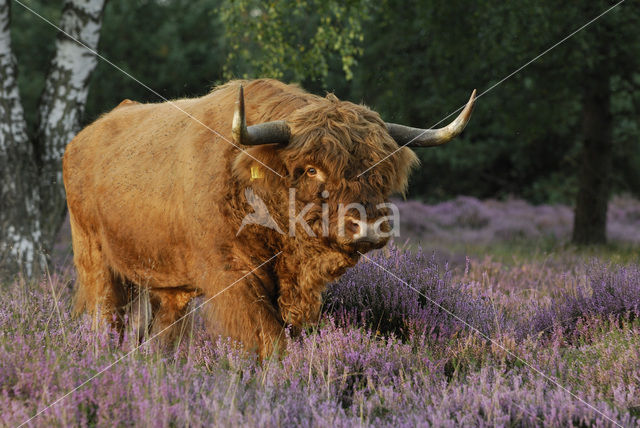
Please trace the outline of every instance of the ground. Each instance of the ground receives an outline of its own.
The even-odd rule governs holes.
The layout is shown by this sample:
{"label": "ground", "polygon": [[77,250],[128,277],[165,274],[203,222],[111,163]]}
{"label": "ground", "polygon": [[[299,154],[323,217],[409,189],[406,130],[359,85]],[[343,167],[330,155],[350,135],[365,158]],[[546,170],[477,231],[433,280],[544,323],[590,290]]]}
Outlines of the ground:
{"label": "ground", "polygon": [[90,318],[70,318],[72,269],[60,257],[62,269],[39,281],[4,283],[0,293],[0,426],[17,426],[44,409],[29,426],[128,426],[243,425],[256,426],[483,426],[637,425],[640,412],[640,241],[633,236],[640,231],[640,203],[618,199],[610,217],[610,231],[622,231],[608,247],[577,250],[566,243],[570,212],[566,207],[534,207],[518,202],[497,203],[461,198],[446,204],[401,206],[401,210],[413,212],[418,220],[404,224],[403,237],[395,245],[363,260],[327,290],[322,322],[296,339],[283,338],[287,350],[283,358],[257,363],[255,357],[226,339],[207,336],[198,310],[194,313],[174,354],[148,344],[138,349],[127,334],[122,345],[111,331],[93,332]]}

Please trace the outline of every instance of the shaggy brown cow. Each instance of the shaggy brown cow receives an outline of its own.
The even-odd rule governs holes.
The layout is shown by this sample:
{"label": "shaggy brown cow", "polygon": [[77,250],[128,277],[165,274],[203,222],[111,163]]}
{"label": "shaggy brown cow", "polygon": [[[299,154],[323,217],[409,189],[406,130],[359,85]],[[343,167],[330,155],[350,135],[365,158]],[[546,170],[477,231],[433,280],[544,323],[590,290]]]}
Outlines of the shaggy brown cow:
{"label": "shaggy brown cow", "polygon": [[[324,286],[357,262],[360,254],[387,243],[388,221],[378,221],[378,228],[369,227],[388,212],[379,206],[392,193],[405,191],[409,172],[418,160],[409,147],[398,150],[400,144],[427,146],[442,144],[460,133],[470,116],[474,95],[457,120],[443,129],[426,131],[383,122],[379,115],[364,106],[340,101],[332,93],[323,98],[274,80],[232,81],[202,97],[157,104],[141,104],[127,100],[79,133],[67,147],[63,163],[77,277],[75,301],[75,312],[86,310],[122,328],[123,310],[141,288],[149,291],[153,314],[151,332],[161,332],[181,317],[193,296],[214,297],[205,307],[211,332],[238,339],[264,357],[270,354],[287,323],[295,329],[317,320]],[[255,213],[251,197],[271,214],[270,227],[242,221]],[[363,211],[349,209],[341,221],[339,204],[361,203]],[[246,94],[246,115],[241,86]]]}

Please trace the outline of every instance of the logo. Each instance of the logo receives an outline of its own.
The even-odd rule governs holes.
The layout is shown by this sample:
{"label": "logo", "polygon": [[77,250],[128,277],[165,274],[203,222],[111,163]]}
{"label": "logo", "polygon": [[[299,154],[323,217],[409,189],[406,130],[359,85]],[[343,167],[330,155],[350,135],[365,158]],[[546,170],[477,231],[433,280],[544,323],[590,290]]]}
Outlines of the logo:
{"label": "logo", "polygon": [[[337,219],[337,235],[344,238],[347,234],[346,230],[351,230],[350,239],[381,240],[393,236],[399,236],[399,211],[396,205],[389,202],[377,204],[376,210],[383,210],[390,215],[377,216],[370,223],[367,219],[367,211],[361,203],[338,204]],[[252,188],[246,188],[244,192],[246,200],[253,212],[246,214],[242,221],[236,236],[248,225],[257,225],[274,230],[281,234],[286,234],[272,216],[266,203],[256,194]],[[316,234],[306,221],[305,216],[314,207],[314,203],[307,203],[300,211],[296,212],[296,188],[289,189],[288,212],[289,221],[287,227],[289,236],[295,236],[299,226],[309,237],[316,237]],[[322,237],[328,237],[330,230],[330,212],[328,203],[324,202],[321,204],[322,220]],[[325,200],[329,197],[329,192],[324,190],[321,197]],[[350,214],[355,211],[359,212],[357,218]],[[351,225],[350,229],[344,225]]]}
{"label": "logo", "polygon": [[273,229],[283,235],[283,232],[275,221],[271,216],[267,207],[263,200],[255,194],[252,188],[246,188],[244,192],[247,202],[255,212],[246,215],[243,219],[240,227],[236,235],[237,237],[246,225],[254,224]]}

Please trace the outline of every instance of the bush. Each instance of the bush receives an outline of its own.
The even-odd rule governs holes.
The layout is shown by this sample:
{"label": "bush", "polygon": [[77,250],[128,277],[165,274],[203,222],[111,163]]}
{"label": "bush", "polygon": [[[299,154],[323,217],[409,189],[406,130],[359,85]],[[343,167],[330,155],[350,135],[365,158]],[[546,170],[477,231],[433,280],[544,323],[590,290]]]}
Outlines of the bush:
{"label": "bush", "polygon": [[338,281],[328,286],[326,294],[326,309],[328,313],[335,314],[340,320],[360,323],[382,334],[392,333],[405,338],[414,333],[426,333],[442,338],[449,338],[468,324],[488,335],[502,322],[502,316],[495,313],[482,294],[473,296],[470,289],[466,284],[452,282],[451,272],[446,265],[442,267],[437,262],[435,256],[428,256],[420,251],[414,254],[400,251],[396,248],[392,248],[387,256],[381,253],[364,257],[358,265],[349,271]]}

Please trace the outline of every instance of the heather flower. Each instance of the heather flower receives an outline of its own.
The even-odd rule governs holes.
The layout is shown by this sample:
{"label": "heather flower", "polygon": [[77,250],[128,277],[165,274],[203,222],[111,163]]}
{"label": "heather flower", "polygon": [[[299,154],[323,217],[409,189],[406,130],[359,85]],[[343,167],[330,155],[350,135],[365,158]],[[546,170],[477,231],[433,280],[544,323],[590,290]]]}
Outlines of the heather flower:
{"label": "heather flower", "polygon": [[548,305],[539,305],[527,325],[530,333],[534,333],[549,331],[556,324],[564,326],[574,326],[579,319],[589,316],[597,316],[606,317],[610,315],[639,317],[640,313],[640,269],[636,266],[608,268],[604,265],[595,263],[586,272],[587,284],[564,292]]}
{"label": "heather flower", "polygon": [[[475,198],[459,196],[453,200],[433,205],[429,205],[414,201],[394,201],[400,212],[401,240],[426,241],[445,243],[486,244],[490,243],[548,239],[557,242],[565,242],[570,238],[573,221],[573,212],[570,207],[562,205],[532,205],[522,200],[512,199],[501,201],[490,200],[482,202]],[[607,228],[610,239],[615,242],[640,243],[640,201],[625,197],[616,197],[611,200],[608,212]]]}
{"label": "heather flower", "polygon": [[386,256],[382,253],[364,258],[357,266],[349,271],[337,282],[330,285],[326,293],[326,307],[328,312],[335,314],[343,321],[360,323],[381,334],[392,333],[401,337],[406,337],[412,333],[424,333],[443,338],[447,338],[470,325],[489,336],[502,320],[501,314],[496,314],[483,295],[473,295],[467,285],[453,281],[451,273],[446,266],[440,266],[434,256],[428,256],[419,250],[416,254],[402,252],[395,248],[391,248]]}
{"label": "heather flower", "polygon": [[[624,426],[637,426],[640,413],[640,321],[640,265],[631,263],[624,265],[601,259],[585,266],[583,258],[570,251],[558,251],[542,256],[501,261],[489,253],[478,259],[451,251],[431,254],[394,248],[365,257],[327,290],[322,321],[295,338],[284,338],[284,356],[263,362],[228,338],[209,336],[200,313],[194,314],[174,353],[163,353],[151,345],[136,349],[137,336],[127,330],[123,339],[107,328],[92,329],[90,316],[70,317],[72,272],[66,271],[35,282],[19,282],[0,285],[0,426],[17,426],[78,386],[83,385],[33,420],[26,426],[214,426],[411,426],[612,426],[614,421]],[[571,209],[561,206],[532,206],[521,201],[479,201],[470,197],[431,206],[409,201],[400,203],[403,233],[409,232],[440,245],[459,242],[491,244],[551,237],[560,241],[567,239],[571,224]],[[627,198],[613,199],[609,212],[609,232],[614,239],[639,242],[640,203]]]}

